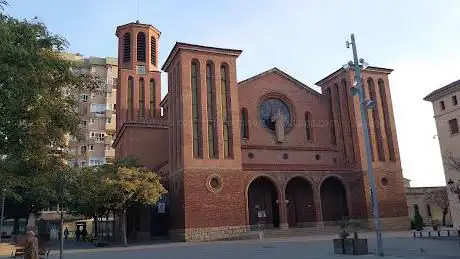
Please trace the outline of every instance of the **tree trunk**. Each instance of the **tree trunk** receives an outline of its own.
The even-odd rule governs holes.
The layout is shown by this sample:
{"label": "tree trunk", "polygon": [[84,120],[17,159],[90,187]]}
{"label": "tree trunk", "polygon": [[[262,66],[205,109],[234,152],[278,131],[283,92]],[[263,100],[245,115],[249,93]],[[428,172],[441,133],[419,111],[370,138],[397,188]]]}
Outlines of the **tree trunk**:
{"label": "tree trunk", "polygon": [[442,214],[443,215],[442,220],[442,226],[445,226],[446,224],[446,216],[448,212],[448,208],[444,208]]}
{"label": "tree trunk", "polygon": [[95,237],[98,237],[98,228],[99,230],[98,225],[98,219],[97,215],[93,215],[94,225],[94,233]]}
{"label": "tree trunk", "polygon": [[127,228],[126,223],[126,209],[123,209],[122,212],[121,223],[122,221],[122,238],[124,246],[126,246],[128,245],[127,240],[127,232],[126,234],[127,229],[125,228]]}

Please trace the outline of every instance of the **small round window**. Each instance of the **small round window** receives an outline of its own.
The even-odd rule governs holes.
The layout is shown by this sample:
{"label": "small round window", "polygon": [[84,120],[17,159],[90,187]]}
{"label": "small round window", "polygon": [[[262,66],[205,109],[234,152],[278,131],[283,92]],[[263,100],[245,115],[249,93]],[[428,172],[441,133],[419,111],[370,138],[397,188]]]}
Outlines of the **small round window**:
{"label": "small round window", "polygon": [[208,177],[207,183],[206,185],[209,191],[214,192],[219,192],[222,188],[222,178],[218,175],[210,175],[212,176]]}
{"label": "small round window", "polygon": [[381,184],[384,186],[387,186],[388,184],[388,179],[385,177],[384,176],[381,180]]}

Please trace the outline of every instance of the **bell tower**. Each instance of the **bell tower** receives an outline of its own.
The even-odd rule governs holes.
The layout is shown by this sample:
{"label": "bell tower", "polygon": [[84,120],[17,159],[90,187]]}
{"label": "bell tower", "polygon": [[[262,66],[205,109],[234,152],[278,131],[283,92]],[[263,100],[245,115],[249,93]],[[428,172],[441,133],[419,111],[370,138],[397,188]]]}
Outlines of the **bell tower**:
{"label": "bell tower", "polygon": [[158,51],[159,40],[161,32],[151,25],[146,24],[142,24],[138,21],[122,25],[117,27],[116,34],[118,38],[118,64],[119,74],[117,97],[117,132],[125,122],[138,122],[160,117],[161,83],[161,72],[158,66]]}

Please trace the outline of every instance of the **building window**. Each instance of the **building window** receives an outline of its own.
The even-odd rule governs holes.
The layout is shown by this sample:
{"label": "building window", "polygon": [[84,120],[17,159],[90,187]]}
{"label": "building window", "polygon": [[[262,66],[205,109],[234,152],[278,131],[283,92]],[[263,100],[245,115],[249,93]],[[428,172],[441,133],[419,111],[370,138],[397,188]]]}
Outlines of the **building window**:
{"label": "building window", "polygon": [[123,39],[123,47],[124,45],[123,52],[123,62],[129,62],[131,57],[131,37],[130,33],[125,33]]}
{"label": "building window", "polygon": [[214,76],[215,69],[214,71],[214,66],[212,63],[208,62],[206,66],[206,75],[207,97],[207,105],[208,127],[208,144],[209,158],[217,158],[218,156],[217,134],[216,115],[217,115],[216,110],[216,103],[215,99],[216,99],[215,93],[214,82],[215,74]]}
{"label": "building window", "polygon": [[87,126],[87,121],[86,120],[82,120],[81,123],[82,126],[85,127]]}
{"label": "building window", "polygon": [[192,109],[193,131],[193,151],[194,157],[198,158],[202,158],[201,134],[201,120],[200,97],[200,85],[199,72],[200,70],[198,61],[193,61],[191,67],[191,74],[192,96]]}
{"label": "building window", "polygon": [[328,97],[329,106],[329,110],[330,126],[329,124],[331,139],[331,143],[334,145],[338,144],[337,143],[335,130],[334,113],[333,115],[332,97],[331,90],[330,88],[326,88],[325,92],[327,97]]}
{"label": "building window", "polygon": [[151,65],[152,63],[155,67],[156,65],[156,41],[155,37],[152,36],[151,39]]}
{"label": "building window", "polygon": [[85,146],[81,146],[80,149],[81,153],[86,153],[87,149],[87,147]]}
{"label": "building window", "polygon": [[116,104],[113,104],[113,110],[116,110]]}
{"label": "building window", "polygon": [[459,129],[456,117],[455,119],[452,119],[448,121],[450,130],[450,133],[453,134],[459,133]]}
{"label": "building window", "polygon": [[[347,112],[347,117],[346,121],[348,121],[348,138],[352,143],[353,139],[352,132],[353,127],[352,126],[352,122],[350,108],[350,90],[348,86],[347,85],[347,81],[344,79],[342,79],[342,86],[344,90],[345,96],[345,108]],[[350,150],[349,155],[350,153],[350,160],[353,161],[354,161],[354,147],[353,145],[349,145]],[[351,103],[353,100],[352,98]]]}
{"label": "building window", "polygon": [[146,60],[146,40],[145,33],[143,32],[139,32],[137,35],[137,61],[141,62],[145,62]]}
{"label": "building window", "polygon": [[241,111],[241,134],[243,139],[249,139],[249,133],[248,116],[248,110],[245,108],[244,107]]}
{"label": "building window", "polygon": [[445,105],[444,101],[440,101],[440,108],[441,110],[445,110]]}
{"label": "building window", "polygon": [[368,80],[369,94],[369,99],[374,101],[377,105],[372,109],[372,113],[374,134],[376,138],[377,156],[380,162],[381,161],[385,161],[385,155],[384,151],[382,133],[380,127],[380,123],[379,108],[378,101],[376,97],[376,92],[374,83],[375,82],[371,79]]}
{"label": "building window", "polygon": [[109,124],[111,123],[111,118],[109,117],[107,118],[106,119],[106,123]]}
{"label": "building window", "polygon": [[88,101],[88,95],[86,94],[81,94],[80,96],[80,100],[84,102]]}
{"label": "building window", "polygon": [[140,118],[144,118],[145,116],[145,108],[144,104],[145,92],[145,85],[144,78],[140,78],[139,81],[139,114]]}
{"label": "building window", "polygon": [[134,105],[133,101],[134,91],[134,81],[133,77],[129,76],[128,81],[128,115],[127,117],[132,120],[134,117]]}
{"label": "building window", "polygon": [[226,64],[222,64],[220,68],[221,74],[221,97],[222,107],[223,127],[224,149],[224,157],[233,157],[232,129],[232,124],[231,126],[232,118],[231,119],[230,95],[229,80],[228,67]]}
{"label": "building window", "polygon": [[150,113],[150,117],[152,117],[152,118],[156,116],[156,90],[155,81],[154,79],[150,79],[150,104],[149,109]]}
{"label": "building window", "polygon": [[94,145],[89,145],[89,151],[94,151]]}
{"label": "building window", "polygon": [[385,129],[385,133],[387,138],[387,142],[389,153],[390,162],[391,161],[395,161],[396,157],[393,139],[393,134],[390,120],[389,105],[387,101],[387,98],[385,85],[383,80],[379,79],[378,82],[379,91],[381,100],[381,104],[383,115],[383,121]]}
{"label": "building window", "polygon": [[305,122],[306,138],[308,142],[312,141],[312,131],[311,118],[311,114],[310,112],[306,112],[305,115]]}
{"label": "building window", "polygon": [[456,95],[452,96],[452,103],[455,107],[458,103],[458,101],[456,96],[454,96]]}
{"label": "building window", "polygon": [[430,204],[426,204],[426,208],[428,217],[432,217],[432,213],[431,209]]}
{"label": "building window", "polygon": [[95,124],[95,119],[94,118],[90,118],[90,124]]}

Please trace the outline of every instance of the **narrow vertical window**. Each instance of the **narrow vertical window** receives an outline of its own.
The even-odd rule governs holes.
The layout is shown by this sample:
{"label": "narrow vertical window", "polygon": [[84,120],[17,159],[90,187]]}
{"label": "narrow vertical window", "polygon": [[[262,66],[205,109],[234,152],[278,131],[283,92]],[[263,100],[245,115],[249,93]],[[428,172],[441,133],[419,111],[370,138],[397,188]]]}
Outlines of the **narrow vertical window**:
{"label": "narrow vertical window", "polygon": [[125,33],[123,37],[123,62],[129,62],[131,58],[131,34],[129,33]]}
{"label": "narrow vertical window", "polygon": [[445,110],[445,105],[444,101],[440,101],[440,108],[441,110]]}
{"label": "narrow vertical window", "polygon": [[193,131],[193,149],[194,157],[198,158],[202,158],[201,137],[201,123],[200,95],[200,91],[199,70],[200,72],[198,61],[193,61],[191,65],[191,75],[192,97],[192,109]]}
{"label": "narrow vertical window", "polygon": [[311,142],[312,140],[312,132],[311,117],[311,113],[309,112],[305,112],[305,122],[306,138],[308,142]]}
{"label": "narrow vertical window", "polygon": [[156,66],[156,41],[155,37],[152,36],[151,39],[151,64],[155,66]]}
{"label": "narrow vertical window", "polygon": [[458,103],[457,96],[453,95],[455,96],[452,96],[452,102],[453,106],[456,106]]}
{"label": "narrow vertical window", "polygon": [[378,101],[376,97],[376,92],[374,82],[371,78],[368,81],[369,92],[369,96],[370,100],[374,101],[376,105],[375,106],[372,110],[372,115],[374,123],[374,135],[376,136],[377,154],[379,161],[385,161],[385,157],[383,145],[383,141],[382,134],[380,126],[380,122],[379,109]]}
{"label": "narrow vertical window", "polygon": [[156,116],[156,90],[155,81],[154,79],[150,79],[150,100],[149,107],[150,117],[152,117],[152,118]]}
{"label": "narrow vertical window", "polygon": [[128,94],[127,92],[128,96],[127,100],[128,102],[128,117],[131,121],[134,117],[134,104],[133,100],[134,92],[134,80],[132,76],[128,77],[128,90],[127,88]]}
{"label": "narrow vertical window", "polygon": [[232,140],[231,110],[230,103],[230,97],[229,80],[228,69],[227,65],[222,64],[220,69],[221,71],[221,98],[222,106],[223,128],[224,150],[224,157],[233,157]]}
{"label": "narrow vertical window", "polygon": [[331,143],[334,145],[338,144],[337,143],[335,129],[335,123],[333,111],[332,100],[331,88],[326,88],[325,92],[328,98],[329,105],[329,113],[330,123],[329,127],[331,136]]}
{"label": "narrow vertical window", "polygon": [[145,83],[144,78],[140,78],[139,81],[139,116],[140,118],[144,118],[145,116]]}
{"label": "narrow vertical window", "polygon": [[207,96],[207,105],[208,127],[208,146],[209,158],[217,158],[218,156],[217,134],[216,115],[216,104],[215,100],[216,98],[215,94],[214,79],[215,78],[214,73],[214,66],[211,62],[206,65],[206,74]]}
{"label": "narrow vertical window", "polygon": [[248,110],[245,108],[244,107],[241,111],[241,135],[243,139],[249,139],[249,133],[248,116]]}
{"label": "narrow vertical window", "polygon": [[146,38],[144,32],[139,32],[137,35],[137,61],[141,62],[145,62],[146,60]]}
{"label": "narrow vertical window", "polygon": [[343,109],[341,105],[341,99],[339,86],[338,84],[334,84],[336,96],[337,108],[338,126],[337,124],[341,137],[342,137],[343,153],[346,160],[347,162],[348,160],[348,155],[346,147],[345,135],[344,134],[342,122],[343,122],[342,117],[342,111]]}
{"label": "narrow vertical window", "polygon": [[[369,110],[366,110],[365,112],[366,114],[368,134],[369,138],[370,138],[371,152],[372,161],[375,161],[375,157],[373,145],[375,144],[371,133],[371,126],[370,121]],[[364,82],[363,83],[364,96],[366,100],[370,98],[369,88],[364,86]],[[368,82],[369,85],[369,79],[367,82]]]}
{"label": "narrow vertical window", "polygon": [[[350,90],[347,85],[347,83],[345,79],[343,79],[342,82],[342,86],[344,90],[345,94],[345,100],[346,98],[345,104],[345,108],[347,112],[348,130],[348,137],[350,141],[350,143],[353,143],[352,132],[353,127],[352,126],[352,120],[351,115],[349,101],[350,103]],[[353,145],[349,145],[349,146],[351,150],[350,154],[350,158],[353,162],[354,160],[354,147]],[[353,103],[353,99],[351,99],[351,103]]]}
{"label": "narrow vertical window", "polygon": [[385,131],[387,139],[387,143],[389,151],[390,160],[395,162],[396,158],[395,150],[394,146],[392,130],[389,113],[389,109],[387,100],[387,96],[384,82],[380,79],[378,82],[379,89],[382,106],[383,116]]}

